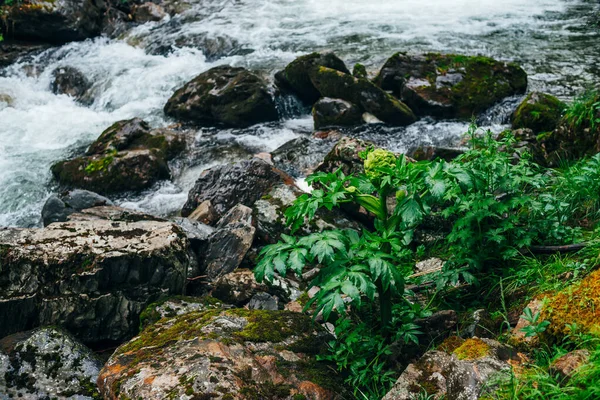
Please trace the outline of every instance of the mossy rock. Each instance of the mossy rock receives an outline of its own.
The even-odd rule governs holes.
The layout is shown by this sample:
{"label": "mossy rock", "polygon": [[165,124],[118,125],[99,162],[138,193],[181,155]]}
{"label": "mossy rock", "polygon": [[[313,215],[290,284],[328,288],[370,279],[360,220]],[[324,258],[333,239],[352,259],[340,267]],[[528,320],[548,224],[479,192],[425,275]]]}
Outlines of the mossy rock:
{"label": "mossy rock", "polygon": [[325,350],[329,335],[313,325],[311,318],[302,314],[286,311],[273,311],[215,308],[161,319],[143,330],[138,337],[118,348],[101,372],[98,382],[102,394],[108,398],[140,398],[149,399],[178,398],[185,395],[197,398],[232,399],[256,399],[260,398],[293,400],[304,396],[309,399],[316,398],[340,399],[347,393],[341,378],[329,369],[329,365],[315,361],[314,355]]}
{"label": "mossy rock", "polygon": [[313,70],[322,67],[327,67],[350,75],[350,73],[343,61],[334,54],[329,52],[323,53],[314,52],[310,54],[299,57],[291,63],[287,65],[285,69],[276,73],[275,77],[277,85],[281,88],[292,92],[298,96],[304,102],[311,105],[317,101],[321,96],[318,90],[316,89],[311,81],[310,75]]}
{"label": "mossy rock", "polygon": [[174,93],[168,101],[164,108],[165,114],[179,120],[201,126],[222,125],[232,127],[244,128],[259,123],[277,120],[278,114],[274,101],[264,80],[255,74],[243,68],[238,68],[227,66],[218,66],[199,75]]}
{"label": "mossy rock", "polygon": [[431,115],[439,117],[468,119],[484,111],[505,97],[525,93],[527,86],[527,76],[524,70],[514,63],[504,63],[488,57],[451,54],[430,53],[419,55],[410,55],[406,53],[395,53],[384,65],[373,82],[386,91],[390,91],[409,106],[418,115]]}
{"label": "mossy rock", "polygon": [[311,82],[323,97],[336,98],[348,101],[359,106],[363,110],[372,114],[380,120],[391,125],[407,125],[415,122],[416,117],[408,106],[376,86],[366,79],[362,78],[356,78],[349,74],[329,68],[323,67],[319,67],[311,72]]}
{"label": "mossy rock", "polygon": [[357,78],[367,78],[368,74],[367,73],[366,67],[362,64],[359,63],[355,64],[353,68],[352,75]]}
{"label": "mossy rock", "polygon": [[526,128],[531,129],[534,133],[551,132],[556,128],[566,107],[566,105],[555,97],[547,94],[537,92],[533,92],[528,95],[518,107],[512,117],[512,125],[513,129]]}

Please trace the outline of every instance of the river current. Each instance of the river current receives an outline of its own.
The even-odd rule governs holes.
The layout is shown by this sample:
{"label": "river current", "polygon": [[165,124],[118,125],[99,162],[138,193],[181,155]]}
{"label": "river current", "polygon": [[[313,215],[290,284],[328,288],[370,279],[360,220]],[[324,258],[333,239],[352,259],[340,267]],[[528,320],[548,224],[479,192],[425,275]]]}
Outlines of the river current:
{"label": "river current", "polygon": [[[182,14],[136,27],[117,39],[98,38],[51,49],[0,70],[0,226],[40,226],[40,209],[46,198],[56,190],[48,168],[56,161],[81,153],[106,127],[119,120],[140,116],[154,126],[165,126],[174,122],[165,118],[162,108],[175,89],[203,71],[220,64],[242,66],[270,76],[298,56],[312,51],[333,50],[351,67],[356,62],[362,62],[373,75],[395,51],[429,51],[484,55],[520,63],[529,75],[529,90],[545,91],[568,101],[583,89],[600,83],[600,29],[590,16],[600,8],[597,1],[569,0],[300,0],[187,0],[189,7]],[[289,99],[278,103],[284,115],[281,121],[241,130],[198,129],[194,132],[195,144],[188,157],[173,162],[173,181],[161,183],[141,194],[123,196],[113,199],[120,205],[165,216],[176,213],[185,201],[189,189],[201,171],[215,164],[234,160],[252,152],[271,151],[295,137],[312,134],[312,120],[307,111]],[[421,144],[455,145],[468,126],[462,122],[424,119],[406,128],[363,128],[351,132],[399,152]],[[93,103],[87,106],[80,105],[68,96],[51,94],[50,87],[52,71],[61,66],[72,66],[83,72],[93,83]],[[510,99],[479,119],[480,124],[498,132],[505,127],[506,118],[520,99]]]}

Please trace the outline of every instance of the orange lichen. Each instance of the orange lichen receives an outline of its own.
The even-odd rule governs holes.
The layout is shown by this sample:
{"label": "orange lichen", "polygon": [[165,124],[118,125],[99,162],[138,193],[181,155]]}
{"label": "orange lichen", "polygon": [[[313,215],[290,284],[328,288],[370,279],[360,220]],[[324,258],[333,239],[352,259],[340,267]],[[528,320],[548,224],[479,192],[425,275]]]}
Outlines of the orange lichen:
{"label": "orange lichen", "polygon": [[550,324],[547,329],[547,334],[556,337],[561,337],[570,333],[569,324],[576,324],[577,328],[582,332],[600,336],[600,270],[597,270],[585,278],[580,282],[570,286],[554,295],[546,297],[546,303],[540,315],[540,321],[549,320]]}
{"label": "orange lichen", "polygon": [[485,356],[489,353],[490,347],[485,342],[478,338],[472,338],[464,341],[462,345],[454,350],[453,353],[457,356],[459,360],[471,360],[481,358]]}

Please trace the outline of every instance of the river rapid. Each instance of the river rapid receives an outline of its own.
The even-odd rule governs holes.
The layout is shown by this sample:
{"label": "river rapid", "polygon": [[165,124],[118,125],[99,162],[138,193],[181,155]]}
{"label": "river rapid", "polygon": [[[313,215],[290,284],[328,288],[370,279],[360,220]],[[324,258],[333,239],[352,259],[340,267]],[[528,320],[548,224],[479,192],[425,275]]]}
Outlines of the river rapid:
{"label": "river rapid", "polygon": [[[46,199],[55,189],[49,169],[54,162],[81,153],[103,130],[116,121],[139,116],[156,127],[172,124],[163,114],[162,108],[175,89],[203,71],[220,64],[240,66],[259,71],[268,77],[298,56],[312,51],[333,50],[351,68],[355,62],[363,63],[371,74],[375,74],[387,58],[397,51],[429,51],[484,55],[520,63],[529,75],[529,90],[540,90],[568,100],[585,88],[600,82],[600,29],[591,22],[590,16],[600,8],[597,1],[568,0],[250,0],[188,0],[187,10],[175,16],[136,27],[116,39],[98,38],[50,49],[0,70],[0,226],[40,226],[40,209]],[[120,205],[164,216],[175,214],[185,201],[189,189],[201,171],[213,165],[238,159],[254,152],[270,151],[299,136],[311,136],[313,129],[309,111],[290,98],[280,98],[277,103],[283,116],[279,122],[241,130],[205,128],[194,131],[195,142],[187,157],[173,161],[173,181],[160,183],[145,193],[126,195],[113,199]],[[364,127],[352,130],[351,135],[370,139],[395,151],[402,152],[422,144],[455,145],[468,126],[462,122],[425,119],[405,128]],[[72,66],[83,72],[93,84],[93,104],[81,106],[68,96],[51,94],[50,87],[52,71],[61,66]],[[480,124],[498,132],[506,127],[507,117],[520,99],[509,99],[480,118]],[[315,153],[315,157],[323,155],[332,144],[325,143]]]}

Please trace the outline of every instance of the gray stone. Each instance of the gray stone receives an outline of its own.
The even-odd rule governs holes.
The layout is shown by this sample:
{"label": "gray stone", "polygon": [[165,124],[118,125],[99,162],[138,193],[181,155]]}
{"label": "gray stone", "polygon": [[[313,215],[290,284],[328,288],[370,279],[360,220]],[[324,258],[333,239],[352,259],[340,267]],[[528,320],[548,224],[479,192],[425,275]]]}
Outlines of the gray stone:
{"label": "gray stone", "polygon": [[59,195],[51,195],[44,205],[42,212],[42,218],[44,226],[48,225],[55,222],[65,222],[71,214],[90,208],[100,206],[113,206],[114,204],[108,198],[86,190],[75,189]]}
{"label": "gray stone", "polygon": [[325,97],[319,100],[313,107],[312,112],[315,130],[334,126],[355,126],[363,123],[362,114],[363,114],[359,107],[352,103],[341,99],[334,99]]}
{"label": "gray stone", "polygon": [[274,311],[279,309],[279,299],[276,297],[264,292],[261,292],[254,295],[250,301],[248,305],[248,309],[263,310],[270,310]]}
{"label": "gray stone", "polygon": [[[53,78],[51,85],[52,92],[56,94],[65,94],[70,96],[79,101],[84,99],[87,91],[91,88],[91,84],[82,72],[72,67],[60,67],[55,69],[52,74]],[[89,98],[84,103],[90,103]]]}

